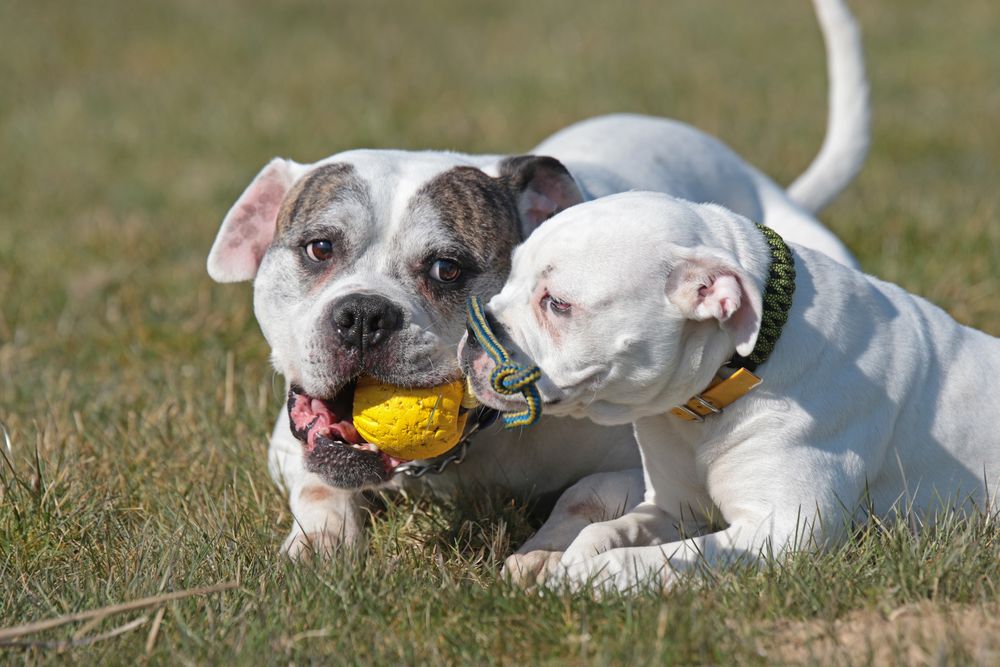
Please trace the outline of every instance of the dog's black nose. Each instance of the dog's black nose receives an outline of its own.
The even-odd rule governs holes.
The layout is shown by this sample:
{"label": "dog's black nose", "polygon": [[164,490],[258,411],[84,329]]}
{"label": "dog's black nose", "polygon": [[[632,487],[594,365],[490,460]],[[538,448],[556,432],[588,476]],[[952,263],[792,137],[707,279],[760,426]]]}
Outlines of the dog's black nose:
{"label": "dog's black nose", "polygon": [[338,335],[345,346],[360,350],[370,349],[380,344],[394,332],[401,328],[403,321],[403,314],[399,307],[384,297],[366,294],[353,294],[341,298],[332,305],[332,319]]}

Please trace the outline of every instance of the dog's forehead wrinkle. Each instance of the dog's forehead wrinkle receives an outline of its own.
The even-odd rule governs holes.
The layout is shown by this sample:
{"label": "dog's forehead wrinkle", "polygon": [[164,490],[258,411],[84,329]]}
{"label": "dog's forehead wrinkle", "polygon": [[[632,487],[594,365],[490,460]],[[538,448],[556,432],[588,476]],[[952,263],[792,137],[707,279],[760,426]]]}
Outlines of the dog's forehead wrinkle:
{"label": "dog's forehead wrinkle", "polygon": [[387,227],[398,228],[407,223],[407,213],[416,194],[430,182],[443,173],[458,167],[485,167],[496,162],[498,156],[480,155],[469,155],[458,153],[434,151],[410,151],[371,149],[350,150],[327,159],[327,161],[349,162],[373,192],[373,197]]}

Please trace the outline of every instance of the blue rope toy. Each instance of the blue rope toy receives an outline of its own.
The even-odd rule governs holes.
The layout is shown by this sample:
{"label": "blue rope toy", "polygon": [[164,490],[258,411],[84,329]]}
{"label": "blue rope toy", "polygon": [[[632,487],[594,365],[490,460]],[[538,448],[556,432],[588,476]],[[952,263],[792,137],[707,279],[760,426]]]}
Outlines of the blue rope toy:
{"label": "blue rope toy", "polygon": [[482,303],[479,297],[473,296],[467,300],[469,330],[495,363],[496,367],[490,378],[492,388],[499,394],[506,395],[521,393],[527,404],[526,409],[515,412],[505,412],[502,416],[506,428],[512,428],[533,425],[541,415],[542,402],[536,383],[541,377],[541,370],[536,366],[524,367],[512,360],[488,325]]}

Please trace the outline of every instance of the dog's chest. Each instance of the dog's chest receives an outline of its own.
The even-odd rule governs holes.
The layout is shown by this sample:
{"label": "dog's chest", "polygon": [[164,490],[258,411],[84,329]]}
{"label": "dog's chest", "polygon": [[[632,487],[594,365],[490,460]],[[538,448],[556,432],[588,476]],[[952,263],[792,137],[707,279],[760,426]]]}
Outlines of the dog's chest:
{"label": "dog's chest", "polygon": [[681,499],[693,499],[707,508],[712,504],[707,489],[707,473],[710,462],[703,454],[703,439],[698,426],[688,424],[670,414],[642,418],[635,422],[635,432],[642,459],[647,488],[646,500],[654,502],[670,513],[677,510],[671,506]]}

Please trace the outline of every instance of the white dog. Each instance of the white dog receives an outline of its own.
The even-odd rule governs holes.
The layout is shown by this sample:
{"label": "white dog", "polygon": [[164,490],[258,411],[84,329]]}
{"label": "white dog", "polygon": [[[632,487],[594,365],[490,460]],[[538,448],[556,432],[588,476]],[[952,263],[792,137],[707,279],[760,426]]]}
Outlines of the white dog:
{"label": "white dog", "polygon": [[[464,463],[413,481],[396,474],[398,463],[359,438],[349,418],[355,380],[365,374],[399,385],[429,386],[457,376],[456,346],[464,330],[464,301],[468,294],[493,294],[506,279],[512,249],[554,213],[591,198],[636,188],[661,190],[698,201],[715,201],[767,223],[787,236],[850,265],[854,261],[842,244],[811,215],[842,189],[859,169],[868,145],[868,97],[858,31],[841,0],[815,0],[829,52],[831,108],[827,139],[813,166],[790,188],[790,195],[718,141],[680,122],[630,115],[599,117],[560,131],[524,157],[381,150],[351,150],[308,165],[276,158],[262,170],[226,215],[208,259],[209,274],[220,282],[254,280],[255,314],[272,349],[272,364],[289,380],[289,406],[280,414],[271,439],[270,466],[274,479],[287,488],[294,524],[283,549],[293,557],[307,548],[325,549],[360,536],[364,517],[362,489],[407,481],[441,494],[467,482],[525,497],[560,491],[583,477],[588,479],[564,498],[571,516],[539,535],[547,547],[564,546],[587,522],[636,503],[639,492],[613,497],[620,476],[592,474],[638,467],[638,455],[629,428],[598,429],[584,423],[550,420],[520,436],[494,429],[477,436]],[[614,507],[582,509],[596,490]],[[621,474],[642,491],[638,470]]]}
{"label": "white dog", "polygon": [[[786,257],[780,243],[743,217],[716,205],[698,205],[656,193],[627,193],[580,205],[555,216],[515,252],[510,279],[486,307],[495,334],[517,363],[542,369],[538,386],[546,414],[587,417],[601,424],[635,423],[646,485],[644,501],[623,517],[586,527],[558,560],[514,557],[509,567],[544,568],[540,576],[550,583],[586,584],[624,590],[650,580],[667,585],[673,573],[703,562],[712,565],[739,559],[754,561],[763,553],[832,545],[846,539],[852,511],[864,509],[883,517],[900,509],[930,523],[945,508],[992,510],[997,506],[995,491],[1000,480],[1000,437],[990,385],[1000,379],[1000,340],[961,325],[925,300],[793,243]],[[503,411],[524,408],[524,400],[495,392],[490,377],[497,364],[472,337],[460,347],[461,362],[481,400]],[[684,529],[722,520],[726,529],[681,540]]]}

